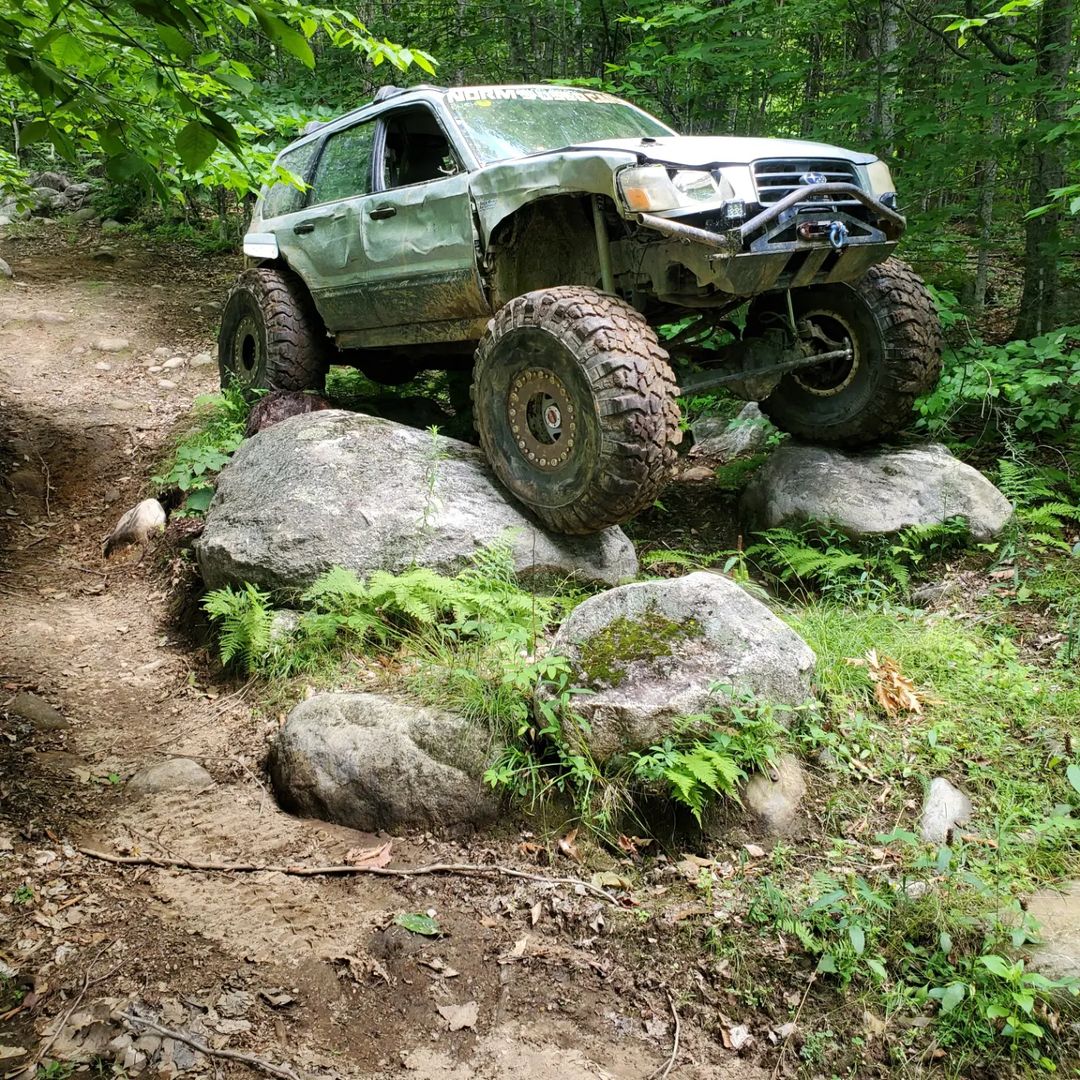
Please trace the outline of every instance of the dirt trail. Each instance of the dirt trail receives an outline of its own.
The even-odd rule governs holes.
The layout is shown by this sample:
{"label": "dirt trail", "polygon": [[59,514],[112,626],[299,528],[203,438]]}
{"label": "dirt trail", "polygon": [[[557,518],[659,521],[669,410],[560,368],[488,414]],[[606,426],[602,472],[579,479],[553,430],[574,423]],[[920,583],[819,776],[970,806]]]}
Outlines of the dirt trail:
{"label": "dirt trail", "polygon": [[[3,243],[17,280],[0,284],[0,708],[21,690],[35,693],[60,709],[70,726],[43,732],[9,715],[0,742],[0,972],[0,1074],[24,1068],[55,1035],[48,1057],[127,1059],[130,1072],[205,1074],[215,1067],[172,1040],[145,1039],[126,1050],[123,1024],[106,1018],[112,1006],[133,1007],[169,1026],[318,1075],[439,1077],[644,1078],[665,1066],[673,1036],[665,987],[604,935],[596,902],[542,886],[459,879],[300,879],[271,874],[230,877],[144,868],[124,869],[85,859],[77,846],[211,859],[336,862],[350,849],[385,840],[281,814],[265,788],[258,764],[276,719],[252,710],[241,687],[213,685],[214,671],[167,623],[168,577],[158,561],[102,563],[99,543],[120,513],[137,500],[169,434],[196,394],[216,387],[216,367],[191,361],[212,346],[218,301],[235,264],[110,237],[115,262],[92,258],[100,238],[42,226]],[[215,779],[208,790],[134,796],[124,783],[136,770],[175,756],[195,757]],[[688,1022],[673,1077],[760,1076]],[[396,859],[483,858],[484,850],[415,837],[393,840]],[[394,913],[433,908],[448,936],[430,943],[392,926]],[[437,1007],[474,1001],[479,1005],[476,1026],[451,1033]],[[426,960],[457,970],[453,977],[422,964]],[[535,927],[529,912],[539,900],[544,915]],[[185,363],[154,371],[175,355]]]}

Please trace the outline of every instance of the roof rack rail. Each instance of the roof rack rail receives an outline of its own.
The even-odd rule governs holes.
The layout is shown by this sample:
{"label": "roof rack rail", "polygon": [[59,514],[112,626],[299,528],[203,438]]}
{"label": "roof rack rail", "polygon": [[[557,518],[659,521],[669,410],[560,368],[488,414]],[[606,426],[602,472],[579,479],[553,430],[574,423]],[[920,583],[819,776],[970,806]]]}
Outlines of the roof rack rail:
{"label": "roof rack rail", "polygon": [[392,85],[384,85],[377,90],[373,99],[373,103],[379,103],[410,92],[421,90],[432,90],[443,91],[447,89],[446,87],[438,86],[431,84],[419,84],[414,86],[404,87],[400,87]]}

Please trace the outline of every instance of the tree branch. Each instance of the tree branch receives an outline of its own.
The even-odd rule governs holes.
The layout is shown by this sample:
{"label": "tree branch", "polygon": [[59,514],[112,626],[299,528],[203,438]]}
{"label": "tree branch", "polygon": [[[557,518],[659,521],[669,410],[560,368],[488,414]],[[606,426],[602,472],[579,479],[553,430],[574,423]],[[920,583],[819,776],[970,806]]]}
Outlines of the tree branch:
{"label": "tree branch", "polygon": [[533,874],[510,867],[494,864],[438,863],[412,868],[396,868],[347,864],[322,866],[268,865],[243,863],[204,862],[179,858],[152,856],[119,856],[87,848],[78,848],[80,854],[116,865],[144,865],[170,869],[181,869],[202,872],[251,873],[277,873],[300,877],[327,876],[345,876],[361,874],[390,877],[408,877],[447,874],[504,876],[547,884],[578,887],[614,906],[622,906],[616,896],[597,886],[578,878],[559,878]]}

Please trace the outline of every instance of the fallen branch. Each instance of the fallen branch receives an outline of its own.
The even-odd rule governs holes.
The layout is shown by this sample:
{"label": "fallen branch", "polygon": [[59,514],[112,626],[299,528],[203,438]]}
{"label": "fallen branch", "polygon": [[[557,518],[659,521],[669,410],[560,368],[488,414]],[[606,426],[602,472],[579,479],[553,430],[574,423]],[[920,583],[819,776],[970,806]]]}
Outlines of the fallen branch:
{"label": "fallen branch", "polygon": [[130,1023],[141,1025],[157,1034],[183,1043],[203,1054],[213,1057],[240,1062],[284,1080],[301,1080],[295,1071],[285,1066],[276,1066],[261,1058],[241,1052],[214,1048],[181,1032],[164,1027],[152,1021],[127,1013],[118,1014]]}
{"label": "fallen branch", "polygon": [[411,877],[443,874],[476,875],[493,875],[528,880],[545,884],[578,887],[614,906],[622,906],[617,897],[607,891],[584,880],[575,878],[557,878],[534,874],[497,864],[439,863],[409,868],[397,868],[346,864],[321,866],[276,865],[212,862],[146,855],[134,856],[114,855],[88,848],[78,848],[79,852],[85,856],[117,865],[142,865],[168,869],[180,869],[203,872],[249,873],[279,873],[296,877],[343,876],[362,874],[390,877]]}
{"label": "fallen branch", "polygon": [[659,1080],[666,1080],[675,1064],[679,1051],[681,1031],[681,1022],[675,1006],[673,998],[669,992],[668,1000],[674,1023],[674,1029],[673,1044],[670,1056],[662,1071],[653,1074]]}

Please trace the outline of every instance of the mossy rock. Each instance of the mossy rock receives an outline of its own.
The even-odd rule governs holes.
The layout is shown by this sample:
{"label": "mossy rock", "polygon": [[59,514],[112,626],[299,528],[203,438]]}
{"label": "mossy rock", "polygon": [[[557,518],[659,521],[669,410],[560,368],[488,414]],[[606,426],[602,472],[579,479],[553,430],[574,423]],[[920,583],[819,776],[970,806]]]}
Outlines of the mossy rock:
{"label": "mossy rock", "polygon": [[552,652],[570,659],[573,685],[592,691],[574,698],[573,711],[585,721],[577,738],[598,763],[620,754],[644,750],[676,733],[686,717],[723,707],[728,695],[748,696],[793,708],[809,699],[814,655],[804,641],[765,606],[725,576],[702,571],[679,578],[623,585],[588,599],[573,611],[553,641]]}

